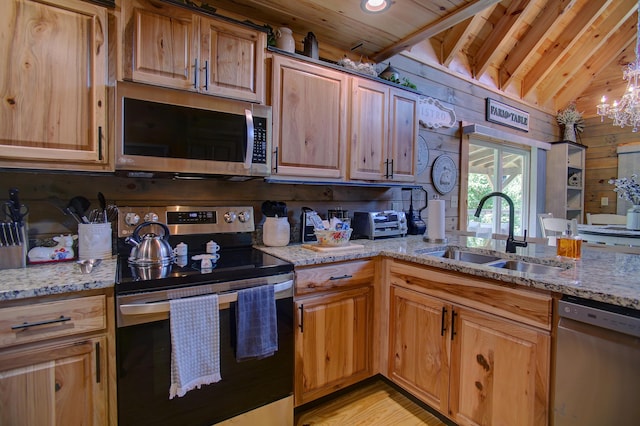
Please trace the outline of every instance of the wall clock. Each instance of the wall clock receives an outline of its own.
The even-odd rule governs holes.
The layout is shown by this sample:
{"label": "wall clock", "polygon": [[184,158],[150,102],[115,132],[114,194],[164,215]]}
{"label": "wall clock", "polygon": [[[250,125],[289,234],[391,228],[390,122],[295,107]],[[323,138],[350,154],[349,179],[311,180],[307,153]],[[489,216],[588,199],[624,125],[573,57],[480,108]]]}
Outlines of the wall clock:
{"label": "wall clock", "polygon": [[428,165],[429,157],[429,152],[427,143],[425,139],[419,135],[417,145],[417,153],[416,174],[418,175],[422,174],[426,169]]}
{"label": "wall clock", "polygon": [[457,169],[453,160],[448,155],[440,155],[435,159],[432,169],[432,179],[434,187],[439,193],[443,195],[449,192],[454,188],[457,181]]}

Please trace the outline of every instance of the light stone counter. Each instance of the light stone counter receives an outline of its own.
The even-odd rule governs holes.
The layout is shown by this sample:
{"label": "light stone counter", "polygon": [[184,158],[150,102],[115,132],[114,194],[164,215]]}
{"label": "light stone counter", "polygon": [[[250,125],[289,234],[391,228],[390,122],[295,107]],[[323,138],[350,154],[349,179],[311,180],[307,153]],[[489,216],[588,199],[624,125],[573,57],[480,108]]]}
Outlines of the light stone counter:
{"label": "light stone counter", "polygon": [[[424,253],[445,248],[447,244],[432,244],[424,242],[422,236],[376,240],[356,240],[352,242],[365,247],[334,253],[321,253],[304,248],[299,243],[283,247],[258,247],[264,251],[291,262],[296,266],[315,265],[332,262],[352,260],[380,255],[498,280],[504,282],[571,295],[633,308],[640,309],[640,255],[630,255],[583,247],[582,259],[576,262],[558,259],[555,255],[555,248],[531,243],[527,248],[518,248],[518,254],[505,254],[505,241],[489,240],[478,238],[452,237],[447,245],[471,248],[475,251],[491,253],[497,251],[503,257],[526,260],[534,258],[536,262],[558,266],[571,267],[555,275],[536,275],[431,256]],[[112,287],[116,276],[116,257],[104,260],[91,274],[81,274],[75,262],[66,262],[33,266],[0,271],[0,301]]]}
{"label": "light stone counter", "polygon": [[297,266],[314,265],[330,262],[344,261],[381,255],[388,257],[451,270],[533,288],[547,290],[632,308],[640,310],[640,255],[614,253],[603,250],[583,247],[582,258],[578,261],[558,258],[554,247],[538,244],[530,244],[525,248],[518,248],[516,254],[505,254],[505,242],[478,238],[454,237],[448,242],[449,246],[466,247],[478,252],[495,253],[507,258],[534,261],[538,263],[568,267],[565,271],[554,274],[532,274],[431,256],[424,253],[445,248],[447,244],[433,244],[424,242],[422,236],[409,236],[411,237],[374,240],[356,240],[351,242],[365,246],[361,248],[333,253],[321,253],[304,248],[300,245],[290,245],[286,247],[259,247],[264,251],[293,263]]}
{"label": "light stone counter", "polygon": [[113,287],[116,275],[116,256],[109,259],[105,259],[88,274],[83,274],[75,261],[69,261],[35,265],[31,265],[25,268],[9,269],[0,270],[0,302],[10,300],[32,297],[77,292],[87,290]]}

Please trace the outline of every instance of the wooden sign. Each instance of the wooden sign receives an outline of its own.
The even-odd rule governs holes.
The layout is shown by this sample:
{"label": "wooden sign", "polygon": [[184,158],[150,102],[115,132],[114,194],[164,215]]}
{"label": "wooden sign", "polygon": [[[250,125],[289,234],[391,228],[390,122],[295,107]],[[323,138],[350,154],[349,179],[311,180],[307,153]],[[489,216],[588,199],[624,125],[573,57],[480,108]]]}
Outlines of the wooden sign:
{"label": "wooden sign", "polygon": [[439,100],[428,97],[421,97],[418,104],[418,116],[420,124],[429,128],[452,127],[456,122],[456,116],[454,110],[448,108],[441,104]]}
{"label": "wooden sign", "polygon": [[502,103],[490,98],[486,98],[486,120],[495,123],[510,127],[527,132],[529,129],[529,113]]}

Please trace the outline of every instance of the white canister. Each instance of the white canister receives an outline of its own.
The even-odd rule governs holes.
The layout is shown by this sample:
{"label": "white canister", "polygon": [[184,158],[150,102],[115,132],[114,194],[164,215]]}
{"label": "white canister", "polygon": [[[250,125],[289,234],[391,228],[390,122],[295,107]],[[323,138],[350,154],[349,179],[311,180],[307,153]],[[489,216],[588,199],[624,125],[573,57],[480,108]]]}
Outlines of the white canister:
{"label": "white canister", "polygon": [[290,225],[287,217],[267,217],[263,226],[263,243],[267,246],[272,246],[276,247],[289,245],[290,237]]}
{"label": "white canister", "polygon": [[630,230],[640,230],[640,205],[634,205],[628,209],[627,214],[626,228]]}
{"label": "white canister", "polygon": [[293,37],[292,30],[286,27],[280,27],[276,32],[276,47],[287,52],[295,53],[295,41]]}

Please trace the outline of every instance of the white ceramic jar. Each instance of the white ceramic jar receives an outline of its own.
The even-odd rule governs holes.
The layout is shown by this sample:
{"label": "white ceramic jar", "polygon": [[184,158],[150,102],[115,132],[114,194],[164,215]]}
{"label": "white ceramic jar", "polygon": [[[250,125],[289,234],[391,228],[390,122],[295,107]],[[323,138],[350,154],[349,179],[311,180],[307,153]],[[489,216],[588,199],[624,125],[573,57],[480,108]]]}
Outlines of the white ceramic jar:
{"label": "white ceramic jar", "polygon": [[290,225],[287,217],[266,217],[263,227],[263,243],[267,246],[279,247],[288,245],[290,238]]}
{"label": "white ceramic jar", "polygon": [[286,27],[280,27],[276,32],[276,47],[287,52],[295,53],[295,41],[293,37],[292,30]]}

